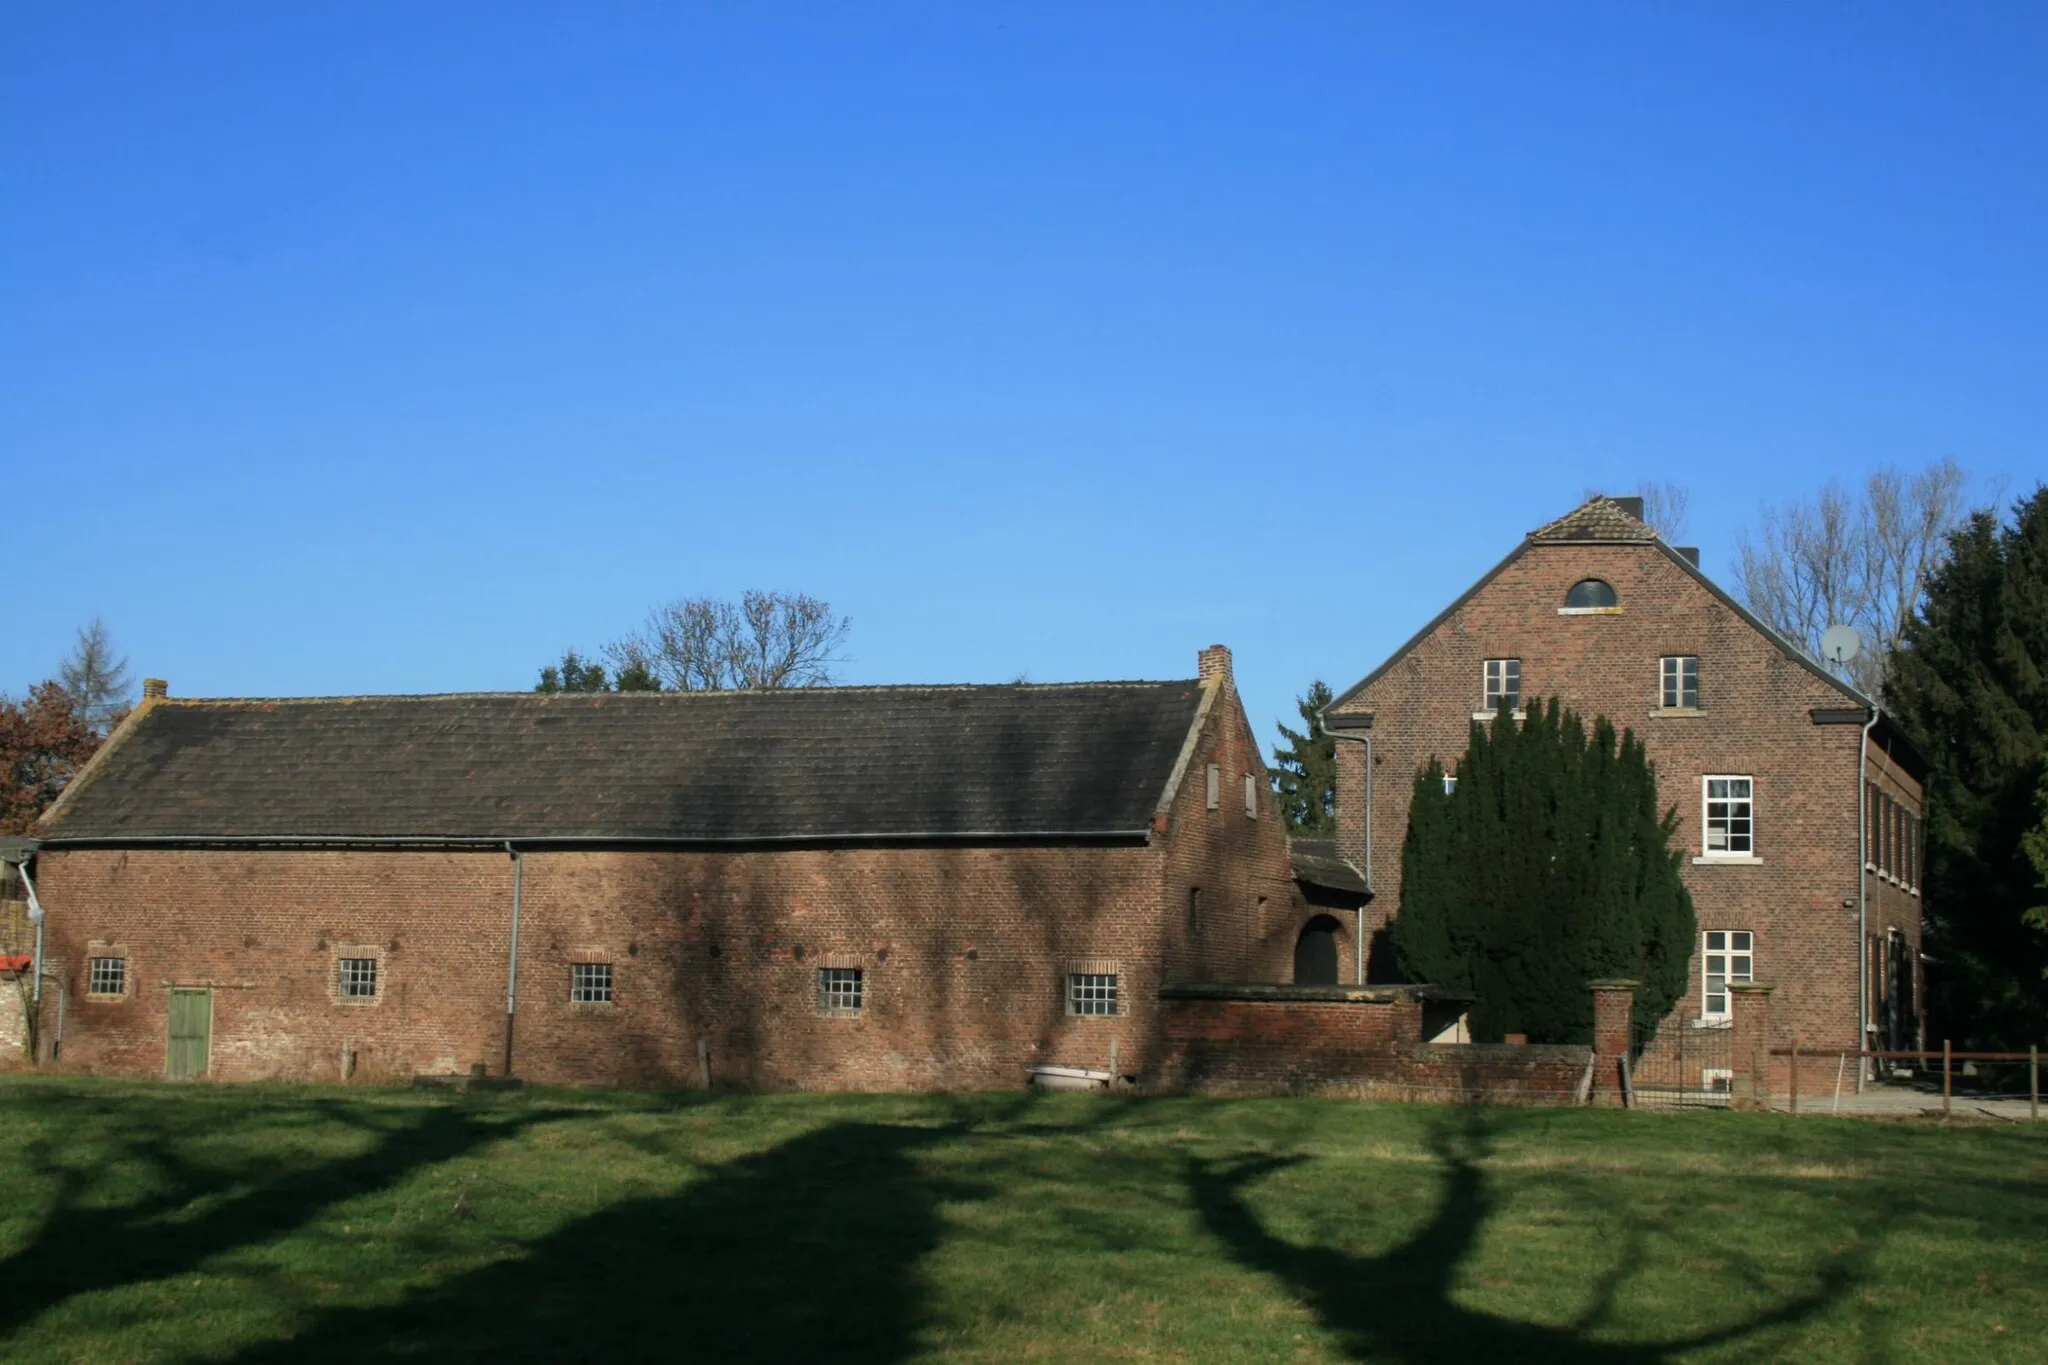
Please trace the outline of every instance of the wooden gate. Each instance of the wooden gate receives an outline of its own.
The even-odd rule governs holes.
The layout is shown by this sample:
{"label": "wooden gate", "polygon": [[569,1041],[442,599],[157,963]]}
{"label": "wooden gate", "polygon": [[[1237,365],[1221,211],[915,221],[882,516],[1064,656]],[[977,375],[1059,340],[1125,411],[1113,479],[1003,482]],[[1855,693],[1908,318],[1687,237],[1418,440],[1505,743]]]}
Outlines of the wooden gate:
{"label": "wooden gate", "polygon": [[210,988],[179,988],[171,990],[169,997],[169,1039],[166,1075],[172,1080],[199,1079],[207,1073],[209,1059],[212,994]]}

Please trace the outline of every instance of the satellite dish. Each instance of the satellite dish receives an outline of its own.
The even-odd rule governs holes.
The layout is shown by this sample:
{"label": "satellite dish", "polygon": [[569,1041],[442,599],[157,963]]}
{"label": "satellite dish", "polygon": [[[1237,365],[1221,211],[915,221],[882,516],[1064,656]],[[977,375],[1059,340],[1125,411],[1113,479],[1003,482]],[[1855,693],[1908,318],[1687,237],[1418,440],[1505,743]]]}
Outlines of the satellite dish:
{"label": "satellite dish", "polygon": [[1857,630],[1846,624],[1836,624],[1828,628],[1822,636],[1821,651],[1824,661],[1839,667],[1855,659],[1860,652],[1861,642]]}

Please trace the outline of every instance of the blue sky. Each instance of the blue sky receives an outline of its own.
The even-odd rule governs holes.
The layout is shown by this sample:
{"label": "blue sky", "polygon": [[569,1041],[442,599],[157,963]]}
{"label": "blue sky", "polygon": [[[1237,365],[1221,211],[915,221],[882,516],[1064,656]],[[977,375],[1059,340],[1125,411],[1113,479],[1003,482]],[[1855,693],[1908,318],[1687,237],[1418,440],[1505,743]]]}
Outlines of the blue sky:
{"label": "blue sky", "polygon": [[526,5],[17,5],[0,22],[0,446],[17,572],[28,574],[0,635],[0,690],[46,677],[83,619],[103,614],[136,666],[189,696],[524,688],[562,648],[616,637],[660,600],[764,586],[813,592],[853,617],[849,682],[1192,676],[1198,646],[1226,641],[1262,737],[1312,677],[1353,682],[1536,525],[1599,488],[1671,479],[1691,489],[1691,534],[1716,574],[1762,503],[1942,455],[2017,489],[2048,471],[2048,10],[2036,5]]}

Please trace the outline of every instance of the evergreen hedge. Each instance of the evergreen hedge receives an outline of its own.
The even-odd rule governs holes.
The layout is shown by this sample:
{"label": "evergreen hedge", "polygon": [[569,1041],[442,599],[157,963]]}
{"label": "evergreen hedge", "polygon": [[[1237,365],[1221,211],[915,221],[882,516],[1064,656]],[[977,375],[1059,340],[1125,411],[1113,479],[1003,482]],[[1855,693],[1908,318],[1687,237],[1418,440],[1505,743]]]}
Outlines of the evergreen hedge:
{"label": "evergreen hedge", "polygon": [[1644,1026],[1662,1020],[1685,993],[1697,922],[1680,874],[1680,852],[1672,848],[1677,811],[1659,814],[1654,768],[1636,737],[1597,717],[1590,740],[1579,716],[1553,700],[1531,708],[1520,725],[1505,708],[1486,727],[1474,721],[1453,790],[1445,791],[1445,771],[1436,757],[1417,775],[1403,860],[1402,900],[1391,926],[1392,944],[1411,979],[1467,991],[1477,997],[1470,1018],[1474,1041],[1497,1041],[1508,1032],[1526,1033],[1533,1042],[1590,1043],[1594,1018],[1589,980],[1621,977],[1640,981],[1636,1017]]}

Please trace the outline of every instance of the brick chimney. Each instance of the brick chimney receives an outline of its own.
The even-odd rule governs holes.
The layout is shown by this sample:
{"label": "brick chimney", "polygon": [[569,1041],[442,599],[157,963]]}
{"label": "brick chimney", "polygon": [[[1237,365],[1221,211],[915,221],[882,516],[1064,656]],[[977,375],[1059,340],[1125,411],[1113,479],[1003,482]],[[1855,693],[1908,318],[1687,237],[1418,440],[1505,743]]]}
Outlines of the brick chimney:
{"label": "brick chimney", "polygon": [[144,678],[142,685],[142,693],[144,700],[168,698],[168,684],[166,680],[159,678]]}
{"label": "brick chimney", "polygon": [[1200,682],[1205,686],[1220,686],[1227,689],[1234,687],[1231,653],[1227,645],[1215,644],[1199,651],[1198,658]]}
{"label": "brick chimney", "polygon": [[1644,512],[1644,499],[1640,496],[1619,496],[1611,499],[1623,512],[1639,521],[1643,520]]}

